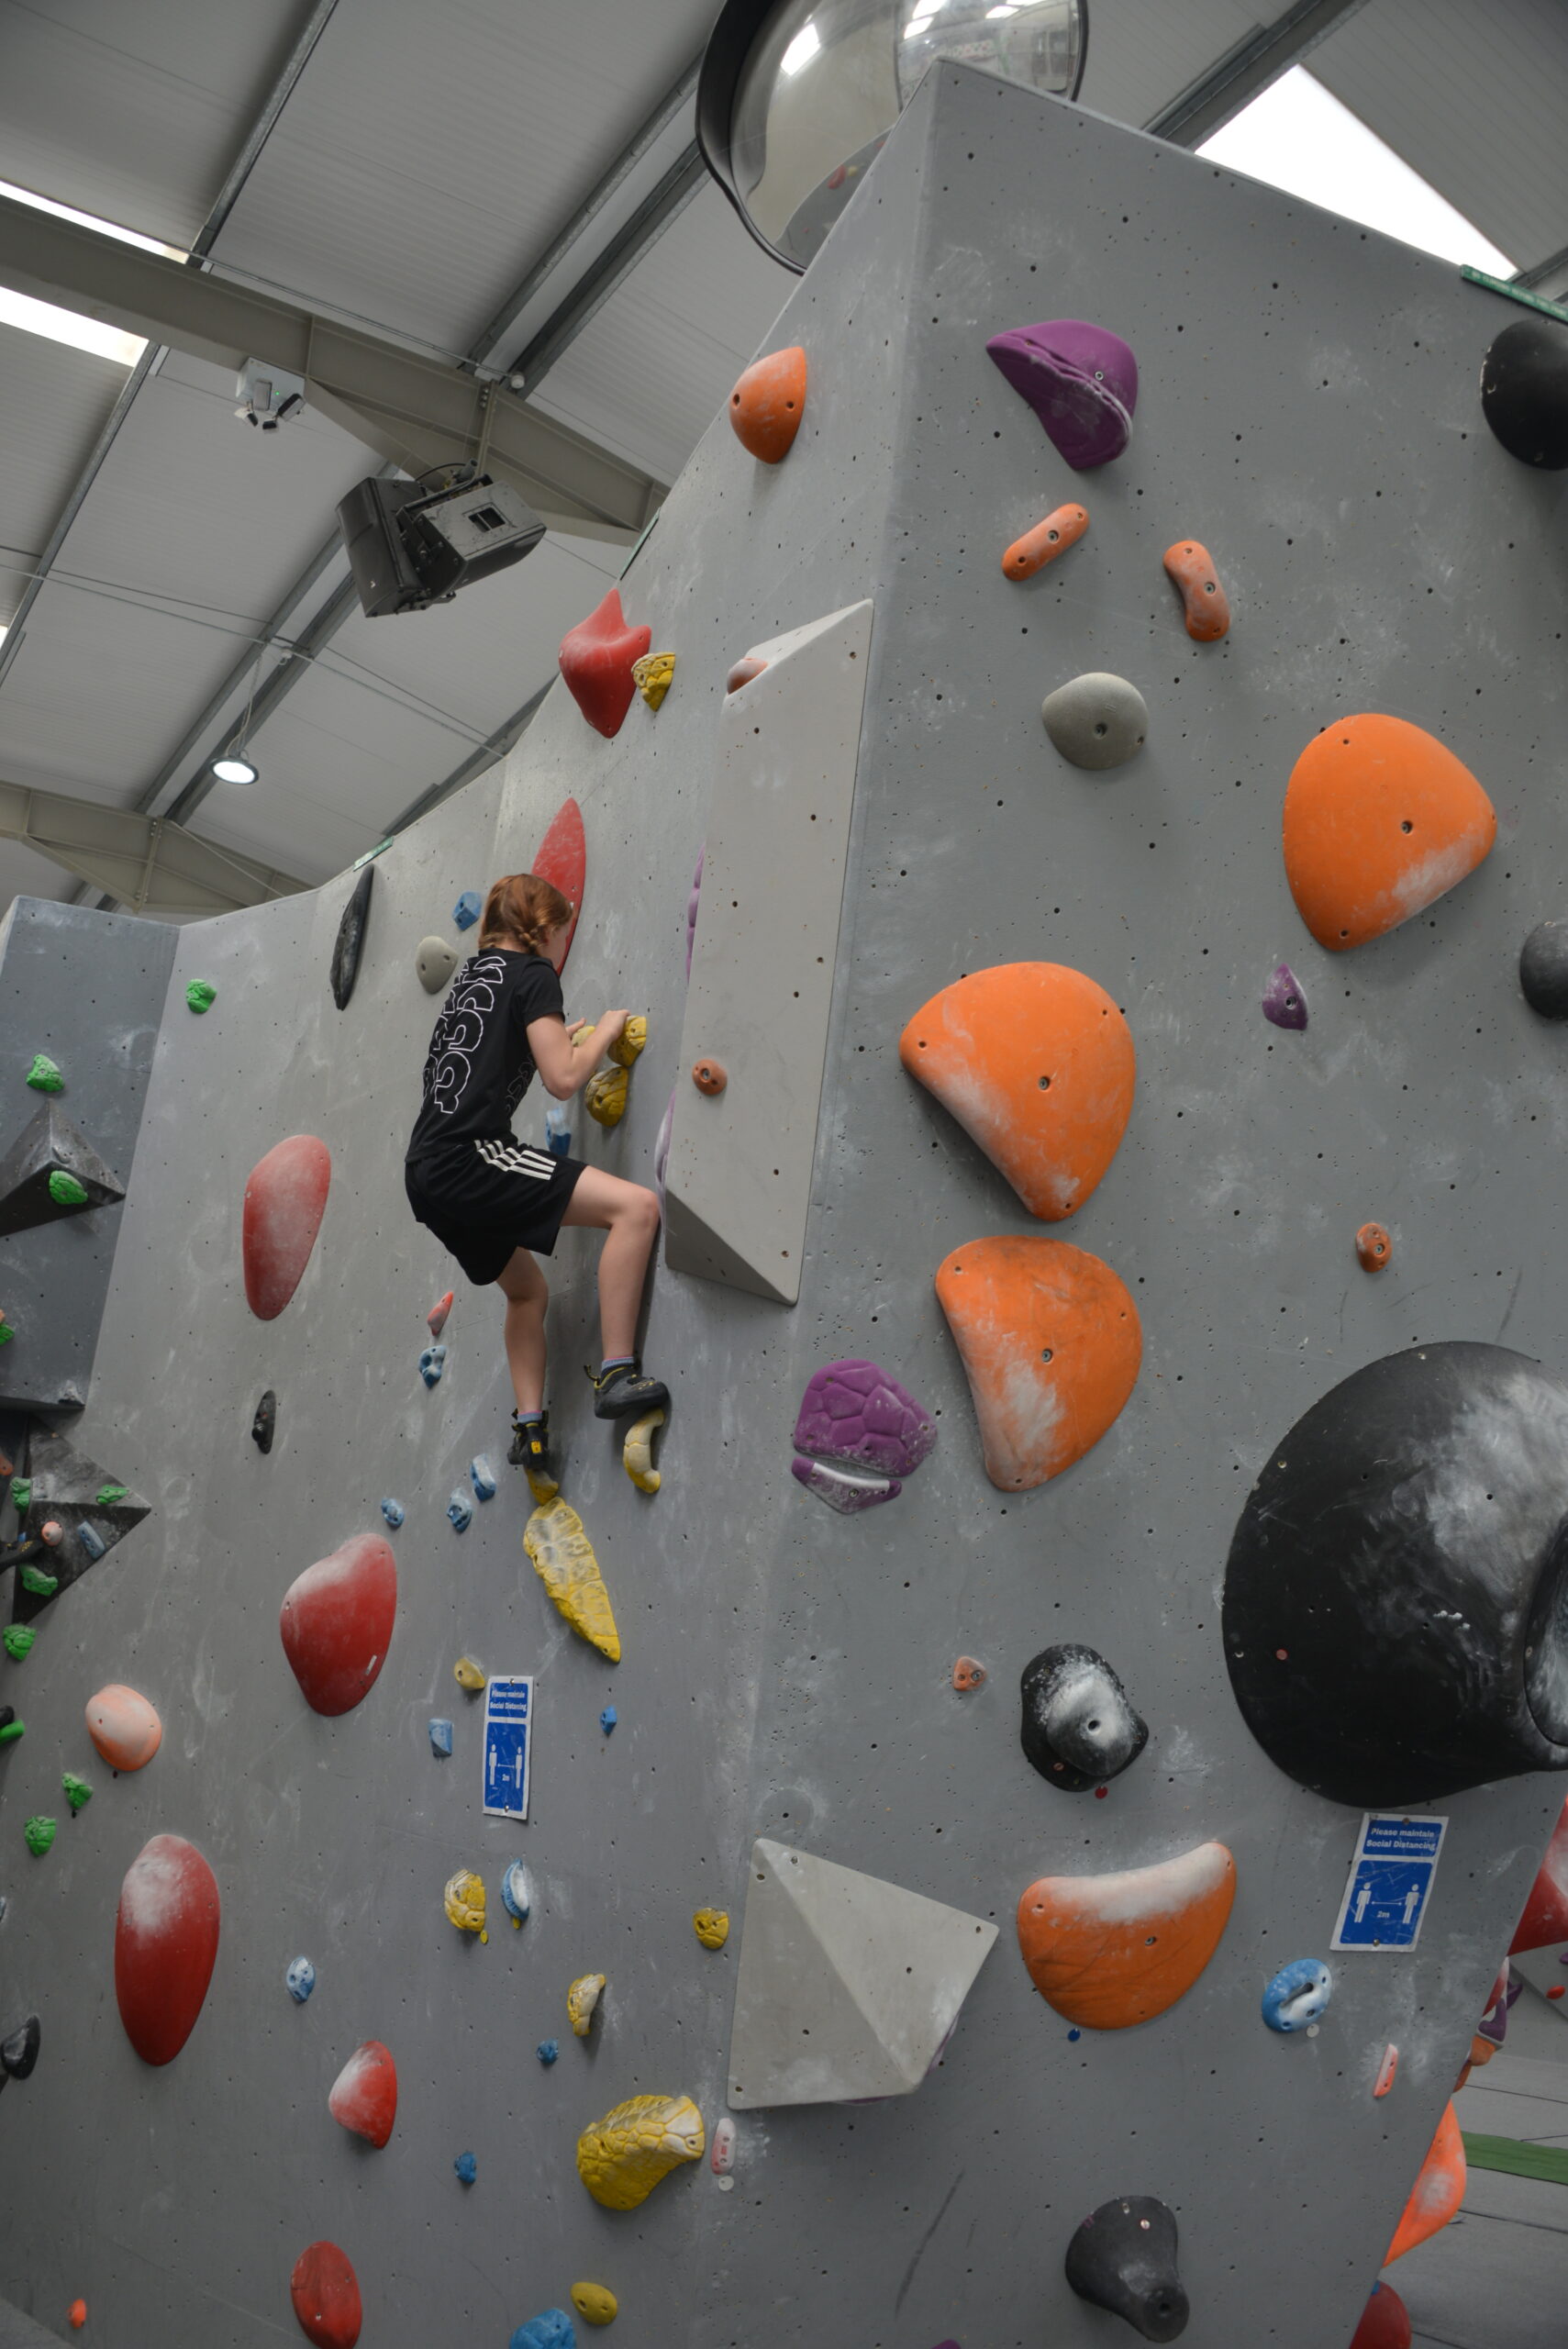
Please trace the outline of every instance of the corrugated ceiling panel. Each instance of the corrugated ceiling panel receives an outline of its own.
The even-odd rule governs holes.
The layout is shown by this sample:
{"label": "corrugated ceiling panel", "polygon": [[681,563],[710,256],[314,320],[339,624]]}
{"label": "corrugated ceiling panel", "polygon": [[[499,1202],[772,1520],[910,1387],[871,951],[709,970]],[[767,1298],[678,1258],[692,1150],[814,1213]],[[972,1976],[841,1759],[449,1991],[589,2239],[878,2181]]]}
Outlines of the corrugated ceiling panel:
{"label": "corrugated ceiling panel", "polygon": [[1080,103],[1117,120],[1141,127],[1259,23],[1283,14],[1283,0],[1089,0],[1089,43]]}
{"label": "corrugated ceiling panel", "polygon": [[0,0],[0,179],[175,245],[187,246],[200,228],[306,11],[306,0],[158,0],[154,6],[115,0]]}
{"label": "corrugated ceiling panel", "polygon": [[712,0],[573,0],[573,7],[518,7],[514,0],[449,0],[438,10],[418,0],[339,0],[335,15],[215,249],[219,258],[452,351],[462,351],[706,39]]}
{"label": "corrugated ceiling panel", "polygon": [[0,325],[0,626],[8,622],[83,464],[126,382],[127,369],[105,359]]}
{"label": "corrugated ceiling panel", "polygon": [[57,901],[67,897],[74,885],[74,877],[24,845],[10,841],[0,841],[0,915],[5,912],[14,896],[27,895]]}
{"label": "corrugated ceiling panel", "polygon": [[1568,6],[1562,0],[1373,0],[1307,61],[1312,72],[1521,267],[1529,267],[1568,244]]}

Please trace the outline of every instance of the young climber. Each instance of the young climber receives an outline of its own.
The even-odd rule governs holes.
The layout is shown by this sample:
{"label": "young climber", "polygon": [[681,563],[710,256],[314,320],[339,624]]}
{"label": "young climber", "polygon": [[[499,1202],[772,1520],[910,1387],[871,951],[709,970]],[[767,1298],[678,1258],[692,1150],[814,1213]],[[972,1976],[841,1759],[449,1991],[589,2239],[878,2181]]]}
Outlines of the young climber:
{"label": "young climber", "polygon": [[550,1254],[563,1223],[606,1232],[597,1275],[604,1360],[594,1382],[595,1416],[612,1420],[669,1404],[666,1386],[643,1374],[636,1350],[636,1326],[644,1279],[659,1221],[658,1199],[651,1190],[516,1139],[510,1122],[535,1074],[555,1100],[568,1100],[583,1087],[630,1015],[622,1008],[568,1026],[551,952],[574,911],[563,895],[540,876],[522,873],[496,880],[487,893],[476,952],[456,972],[432,1036],[423,1075],[423,1104],[406,1153],[406,1188],[414,1213],[451,1252],[471,1282],[497,1285],[506,1296],[505,1344],[517,1404],[508,1458],[551,1491],[559,1484],[544,1401],[548,1290],[533,1254]]}

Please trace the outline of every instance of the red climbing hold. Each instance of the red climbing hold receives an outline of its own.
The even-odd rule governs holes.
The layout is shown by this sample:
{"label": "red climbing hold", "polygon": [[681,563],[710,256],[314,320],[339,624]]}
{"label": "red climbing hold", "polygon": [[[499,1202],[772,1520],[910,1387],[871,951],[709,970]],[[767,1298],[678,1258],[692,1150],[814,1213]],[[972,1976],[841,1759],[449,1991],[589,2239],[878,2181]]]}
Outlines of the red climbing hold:
{"label": "red climbing hold", "polygon": [[559,974],[564,967],[580,916],[585,880],[585,835],[581,809],[575,798],[568,798],[557,812],[533,861],[532,872],[560,890],[576,909],[563,937],[555,966]]}
{"label": "red climbing hold", "polygon": [[182,1837],[166,1833],[154,1836],[144,1847],[124,1877],[117,1916],[114,1963],[116,1994],[122,2023],[134,2050],[149,2065],[166,2065],[180,2053],[199,2016],[212,1975],[219,1940],[220,1905],[217,1883],[204,1855]]}
{"label": "red climbing hold", "polygon": [[243,1200],[242,1249],[245,1290],[250,1308],[257,1318],[270,1321],[283,1312],[295,1293],[311,1252],[324,1213],[331,1174],[331,1159],[326,1145],[313,1135],[295,1135],[278,1143],[257,1163],[247,1183]]}
{"label": "red climbing hold", "polygon": [[356,2349],[362,2323],[362,2304],[355,2271],[346,2254],[331,2242],[320,2241],[307,2246],[295,2262],[291,2277],[291,2297],[295,2316],[305,2334],[321,2349]]}
{"label": "red climbing hold", "polygon": [[616,737],[637,689],[631,665],[651,648],[651,630],[648,626],[632,627],[625,619],[617,588],[612,587],[594,612],[567,634],[561,645],[558,658],[562,675],[587,722],[606,738]]}
{"label": "red climbing hold", "polygon": [[309,1706],[319,1714],[334,1718],[353,1709],[369,1691],[384,1664],[395,1624],[397,1598],[396,1570],[393,1551],[380,1536],[367,1533],[353,1536],[330,1555],[306,1568],[289,1587],[281,1607],[280,1630],[287,1658]]}
{"label": "red climbing hold", "polygon": [[1509,1946],[1509,1954],[1521,1954],[1568,1941],[1568,1802],[1565,1806],[1553,1832],[1516,1932]]}
{"label": "red climbing hold", "polygon": [[362,2043],[344,2065],[328,2095],[328,2110],[339,2124],[379,2148],[387,2144],[395,2123],[397,2105],[397,2079],[394,2057],[383,2043],[373,2040]]}
{"label": "red climbing hold", "polygon": [[1440,2231],[1452,2218],[1462,2201],[1468,2179],[1462,2133],[1451,2100],[1446,2107],[1383,2263],[1385,2266]]}
{"label": "red climbing hold", "polygon": [[752,456],[770,464],[780,463],[792,447],[803,417],[806,394],[807,364],[805,350],[795,345],[763,356],[743,371],[730,395],[728,413],[734,433]]}
{"label": "red climbing hold", "polygon": [[1373,2291],[1351,2344],[1351,2349],[1411,2349],[1413,2325],[1400,2296],[1387,2284],[1378,2284]]}
{"label": "red climbing hold", "polygon": [[451,1310],[454,1300],[454,1292],[449,1289],[427,1315],[428,1324],[433,1341],[439,1338]]}

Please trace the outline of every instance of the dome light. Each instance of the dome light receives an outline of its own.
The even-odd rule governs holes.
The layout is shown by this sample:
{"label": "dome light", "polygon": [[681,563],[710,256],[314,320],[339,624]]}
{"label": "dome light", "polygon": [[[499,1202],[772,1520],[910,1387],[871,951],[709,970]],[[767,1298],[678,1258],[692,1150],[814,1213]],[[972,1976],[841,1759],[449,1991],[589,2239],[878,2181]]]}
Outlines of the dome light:
{"label": "dome light", "polygon": [[249,785],[256,783],[259,772],[254,763],[239,751],[229,751],[211,760],[209,771],[217,781],[228,784]]}

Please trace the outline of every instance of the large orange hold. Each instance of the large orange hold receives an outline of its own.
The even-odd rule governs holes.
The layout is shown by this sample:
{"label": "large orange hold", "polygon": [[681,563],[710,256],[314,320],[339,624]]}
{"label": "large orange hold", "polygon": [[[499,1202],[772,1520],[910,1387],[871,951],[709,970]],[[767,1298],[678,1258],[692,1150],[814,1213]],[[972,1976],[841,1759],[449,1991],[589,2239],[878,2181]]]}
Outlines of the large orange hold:
{"label": "large orange hold", "polygon": [[1072,1215],[1095,1190],[1115,1155],[1131,1111],[1137,1062],[1129,1029],[1116,1003],[1095,982],[1075,969],[1045,962],[995,966],[962,977],[922,1006],[902,1033],[902,1065],[937,1097],[1000,1170],[1032,1215],[1052,1222]]}
{"label": "large orange hold", "polygon": [[960,1350],[976,1409],[987,1475],[1004,1491],[1035,1487],[1062,1472],[1091,1448],[1116,1420],[1136,1382],[1141,1358],[1141,1328],[1133,1298],[1113,1270],[1098,1258],[1066,1243],[1034,1236],[1004,1236],[977,1240],[952,1252],[936,1273],[936,1292]]}
{"label": "large orange hold", "polygon": [[1467,2182],[1467,2169],[1461,2131],[1451,2100],[1446,2108],[1383,2264],[1386,2266],[1440,2231],[1453,2217],[1462,2202]]}
{"label": "large orange hold", "polygon": [[1511,1956],[1568,1941],[1568,1802],[1565,1802],[1508,1951]]}
{"label": "large orange hold", "polygon": [[1329,951],[1346,951],[1386,933],[1431,905],[1475,869],[1494,846],[1497,819],[1490,798],[1468,769],[1435,738],[1405,720],[1380,714],[1362,714],[1333,721],[1307,746],[1293,770],[1284,803],[1283,846],[1288,885],[1306,925],[1318,942]]}
{"label": "large orange hold", "polygon": [[1151,2020],[1174,2005],[1196,1981],[1214,1954],[1231,1912],[1236,1885],[1235,1861],[1224,1844],[1212,1841],[1168,1862],[1102,1876],[1047,1876],[1028,1887],[1018,1906],[1019,1950],[1035,1986],[1054,2009],[1074,2024],[1098,2030],[1121,2029]]}
{"label": "large orange hold", "polygon": [[730,395],[728,411],[731,427],[748,452],[763,462],[777,464],[790,452],[803,417],[806,393],[807,365],[805,350],[795,345],[766,355],[743,371]]}
{"label": "large orange hold", "polygon": [[86,1727],[98,1755],[117,1771],[134,1772],[150,1761],[160,1748],[163,1727],[154,1706],[139,1692],[119,1683],[104,1686],[89,1699],[85,1710]]}

